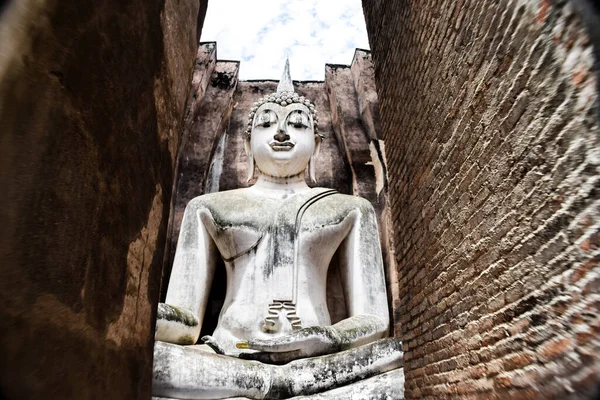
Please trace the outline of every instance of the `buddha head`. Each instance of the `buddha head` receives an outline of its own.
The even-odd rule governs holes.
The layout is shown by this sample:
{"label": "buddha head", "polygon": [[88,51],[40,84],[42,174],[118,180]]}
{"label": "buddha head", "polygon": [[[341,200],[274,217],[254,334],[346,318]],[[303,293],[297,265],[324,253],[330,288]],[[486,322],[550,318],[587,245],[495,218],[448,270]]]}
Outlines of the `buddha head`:
{"label": "buddha head", "polygon": [[289,60],[286,60],[284,72],[276,93],[266,96],[254,103],[248,117],[248,125],[245,135],[245,149],[249,159],[248,172],[248,182],[253,178],[255,164],[262,173],[271,176],[283,178],[295,176],[304,172],[308,168],[310,180],[315,182],[315,160],[318,155],[322,138],[319,134],[317,126],[318,120],[314,104],[307,99],[295,93],[289,71]]}

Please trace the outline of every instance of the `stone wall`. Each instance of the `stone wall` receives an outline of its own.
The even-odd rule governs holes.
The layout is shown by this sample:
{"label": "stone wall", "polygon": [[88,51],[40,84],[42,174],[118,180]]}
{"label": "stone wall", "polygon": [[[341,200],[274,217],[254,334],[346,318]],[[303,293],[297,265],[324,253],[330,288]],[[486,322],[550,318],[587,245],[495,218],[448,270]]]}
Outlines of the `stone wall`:
{"label": "stone wall", "polygon": [[453,2],[413,0],[363,1],[379,92],[382,136],[386,143],[398,278],[397,331],[405,346],[406,398],[591,398],[597,393],[600,376],[600,217],[600,143],[597,65],[593,53],[598,43],[599,12],[587,1],[510,1],[464,0]]}
{"label": "stone wall", "polygon": [[[239,62],[217,60],[215,43],[203,43],[198,51],[192,89],[187,108],[188,112],[185,122],[182,146],[180,150],[169,240],[169,253],[165,263],[163,286],[163,296],[165,295],[178,237],[179,228],[185,207],[191,199],[202,194],[248,186],[247,177],[247,157],[244,151],[242,132],[246,129],[248,112],[256,100],[276,91],[278,81],[238,81]],[[386,203],[387,186],[382,150],[383,144],[378,138],[379,120],[373,68],[369,51],[357,49],[351,65],[326,65],[325,82],[294,82],[296,92],[314,101],[319,114],[319,132],[327,136],[321,146],[316,172],[317,186],[334,188],[342,193],[360,195],[370,200],[378,212],[386,265],[392,258],[389,254]],[[215,327],[225,293],[224,268],[218,266],[203,327],[203,333],[210,334]],[[345,317],[345,302],[337,274],[339,273],[335,259],[330,269],[328,291],[330,313],[335,322]],[[390,303],[394,292],[390,291]]]}
{"label": "stone wall", "polygon": [[0,332],[0,398],[142,399],[150,397],[154,314],[158,296],[176,153],[197,43],[207,5],[205,0],[168,0],[155,2],[98,0],[84,5],[76,1],[24,0],[4,2],[0,10],[0,222]]}

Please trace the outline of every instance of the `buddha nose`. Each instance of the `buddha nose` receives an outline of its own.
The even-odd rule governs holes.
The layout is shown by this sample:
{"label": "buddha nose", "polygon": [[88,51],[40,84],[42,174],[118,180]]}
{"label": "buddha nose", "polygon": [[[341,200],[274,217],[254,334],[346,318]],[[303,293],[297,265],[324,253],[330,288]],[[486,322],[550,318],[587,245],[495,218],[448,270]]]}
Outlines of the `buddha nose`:
{"label": "buddha nose", "polygon": [[280,129],[281,130],[278,130],[277,134],[274,135],[274,139],[279,142],[284,142],[290,139],[290,136],[284,131]]}

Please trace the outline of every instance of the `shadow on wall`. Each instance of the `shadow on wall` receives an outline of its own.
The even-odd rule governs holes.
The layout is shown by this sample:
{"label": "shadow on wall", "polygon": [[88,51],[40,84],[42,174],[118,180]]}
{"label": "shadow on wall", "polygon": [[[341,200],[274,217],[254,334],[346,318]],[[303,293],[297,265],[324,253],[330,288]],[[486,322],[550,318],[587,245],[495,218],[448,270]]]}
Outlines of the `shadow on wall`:
{"label": "shadow on wall", "polygon": [[0,214],[2,225],[0,232],[0,298],[3,304],[0,314],[0,398],[150,398],[154,312],[158,296],[178,137],[199,35],[206,10],[206,1],[112,2],[99,0],[82,7],[79,2],[23,1],[3,2],[0,17]]}

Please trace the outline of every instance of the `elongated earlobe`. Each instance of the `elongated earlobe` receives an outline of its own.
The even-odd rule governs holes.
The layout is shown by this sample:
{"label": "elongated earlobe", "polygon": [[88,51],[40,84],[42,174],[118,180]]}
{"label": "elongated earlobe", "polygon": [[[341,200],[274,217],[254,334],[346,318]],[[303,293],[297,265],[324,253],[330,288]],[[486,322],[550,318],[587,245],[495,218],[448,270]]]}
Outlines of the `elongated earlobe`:
{"label": "elongated earlobe", "polygon": [[308,166],[309,178],[311,182],[312,183],[316,183],[316,175],[315,171],[316,159],[317,158],[320,151],[321,139],[322,138],[317,135],[315,135],[315,149],[309,161]]}
{"label": "elongated earlobe", "polygon": [[250,153],[248,156],[248,170],[247,183],[249,183],[254,177],[254,168],[255,170],[254,163],[254,159],[252,154],[250,151]]}
{"label": "elongated earlobe", "polygon": [[244,148],[246,153],[248,157],[248,164],[247,162],[248,169],[247,178],[247,182],[250,182],[254,177],[255,164],[254,161],[253,154],[250,143],[250,136],[247,136],[244,140]]}
{"label": "elongated earlobe", "polygon": [[316,183],[315,165],[314,156],[311,156],[308,166],[309,172],[309,178],[312,184]]}

